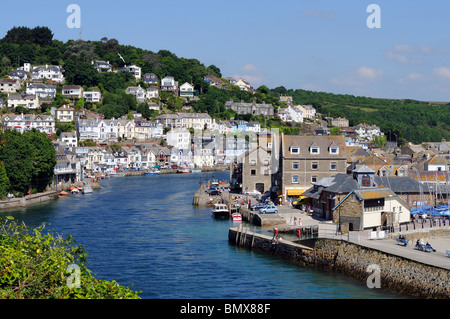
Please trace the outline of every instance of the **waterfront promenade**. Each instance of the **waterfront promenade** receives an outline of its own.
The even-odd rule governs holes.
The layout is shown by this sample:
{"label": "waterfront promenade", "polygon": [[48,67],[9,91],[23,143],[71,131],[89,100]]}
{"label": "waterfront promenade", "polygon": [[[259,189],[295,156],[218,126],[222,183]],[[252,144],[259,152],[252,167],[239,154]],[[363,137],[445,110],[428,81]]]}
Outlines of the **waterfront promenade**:
{"label": "waterfront promenade", "polygon": [[[290,219],[296,217],[298,221],[301,217],[302,226],[308,226],[319,225],[319,236],[324,237],[342,239],[362,246],[381,251],[385,253],[416,261],[425,264],[450,270],[450,257],[446,257],[446,250],[450,250],[450,226],[438,226],[430,227],[429,223],[425,223],[423,229],[421,225],[417,226],[415,230],[410,227],[407,232],[404,226],[400,232],[398,228],[392,233],[386,235],[384,239],[371,239],[371,231],[367,230],[361,231],[353,231],[347,234],[336,235],[336,225],[331,221],[320,218],[316,216],[310,216],[298,209],[288,206],[278,206],[280,216],[283,216],[286,221],[286,225],[278,225],[275,227],[289,227]],[[437,250],[434,252],[426,252],[415,249],[415,241],[420,237],[425,243],[429,242],[432,247]],[[400,234],[406,236],[409,242],[407,246],[397,244],[395,239]]]}

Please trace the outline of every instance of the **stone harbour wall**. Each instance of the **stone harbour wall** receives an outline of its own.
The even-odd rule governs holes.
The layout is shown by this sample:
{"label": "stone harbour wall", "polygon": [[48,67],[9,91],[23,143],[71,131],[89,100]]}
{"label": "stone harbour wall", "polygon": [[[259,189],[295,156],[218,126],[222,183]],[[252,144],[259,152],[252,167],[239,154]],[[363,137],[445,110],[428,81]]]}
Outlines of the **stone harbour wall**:
{"label": "stone harbour wall", "polygon": [[380,287],[403,294],[424,298],[445,299],[450,299],[450,271],[440,268],[427,265],[417,262],[351,243],[342,240],[328,239],[323,238],[296,243],[287,241],[274,242],[272,237],[247,231],[243,228],[230,228],[228,237],[229,243],[249,249],[265,253],[288,260],[300,265],[318,267],[345,274],[361,281],[366,282],[373,273],[368,270],[369,265],[375,265],[379,267]]}

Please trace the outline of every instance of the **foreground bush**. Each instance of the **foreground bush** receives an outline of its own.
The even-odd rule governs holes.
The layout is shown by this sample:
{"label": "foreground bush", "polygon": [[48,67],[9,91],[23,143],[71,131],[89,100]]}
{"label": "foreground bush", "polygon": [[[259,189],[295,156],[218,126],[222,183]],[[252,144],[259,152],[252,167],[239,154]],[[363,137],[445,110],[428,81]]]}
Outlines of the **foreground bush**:
{"label": "foreground bush", "polygon": [[76,245],[70,234],[67,239],[49,234],[42,235],[44,225],[30,230],[25,224],[18,224],[12,217],[8,217],[0,222],[0,299],[52,299],[56,298],[75,299],[139,299],[138,293],[119,285],[116,281],[98,280],[92,276],[90,271],[85,265],[87,255],[82,246]]}

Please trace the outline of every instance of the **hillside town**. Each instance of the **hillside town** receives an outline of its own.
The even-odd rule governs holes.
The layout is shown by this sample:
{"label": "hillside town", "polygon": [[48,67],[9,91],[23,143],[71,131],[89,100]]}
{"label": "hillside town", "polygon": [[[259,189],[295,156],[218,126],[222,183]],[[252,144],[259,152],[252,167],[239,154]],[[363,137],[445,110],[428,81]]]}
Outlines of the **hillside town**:
{"label": "hillside town", "polygon": [[[52,139],[57,153],[57,164],[54,170],[56,186],[66,183],[80,182],[89,176],[127,170],[138,171],[180,167],[190,170],[215,167],[230,168],[231,186],[239,192],[255,190],[260,193],[271,192],[280,198],[282,203],[289,203],[306,194],[311,200],[310,206],[326,218],[331,218],[338,199],[362,188],[388,188],[412,208],[422,203],[435,203],[448,196],[448,173],[450,169],[450,142],[445,141],[415,145],[408,143],[401,147],[395,142],[376,143],[376,139],[386,135],[377,126],[364,123],[351,127],[345,118],[328,118],[318,113],[312,105],[294,105],[292,97],[283,95],[279,98],[283,107],[275,109],[272,104],[229,100],[224,107],[240,114],[260,115],[265,118],[278,118],[285,123],[301,125],[300,135],[288,135],[266,127],[261,122],[230,119],[222,120],[213,118],[207,113],[194,112],[187,105],[182,112],[168,112],[158,98],[162,92],[170,92],[188,102],[199,97],[191,83],[179,84],[173,76],[167,76],[160,79],[154,74],[141,74],[140,66],[132,65],[114,71],[108,61],[92,61],[98,72],[129,72],[144,85],[129,86],[125,91],[159,114],[149,121],[136,111],[120,118],[105,118],[102,114],[84,108],[84,103],[98,103],[103,100],[100,90],[86,90],[80,85],[65,85],[63,67],[54,65],[32,66],[28,63],[10,73],[8,78],[0,79],[0,92],[8,97],[1,99],[3,111],[1,119],[2,130],[10,129],[22,132],[33,129],[41,131]],[[242,91],[253,92],[251,85],[243,79],[221,78],[209,75],[203,79],[210,85],[223,90],[235,85]],[[54,100],[58,93],[68,102],[59,107],[53,107],[44,113],[40,111],[42,104]],[[60,123],[71,123],[72,130],[64,131],[56,129]],[[433,191],[432,200],[423,196]]]}

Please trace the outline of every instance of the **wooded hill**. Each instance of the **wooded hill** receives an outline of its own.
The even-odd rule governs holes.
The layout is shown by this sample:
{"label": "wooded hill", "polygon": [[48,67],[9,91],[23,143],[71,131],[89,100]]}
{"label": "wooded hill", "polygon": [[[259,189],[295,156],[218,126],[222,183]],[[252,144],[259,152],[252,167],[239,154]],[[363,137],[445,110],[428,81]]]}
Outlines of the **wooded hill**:
{"label": "wooded hill", "polygon": [[[110,73],[98,73],[91,62],[95,60],[109,61],[115,69],[134,64],[142,67],[142,74],[155,73],[158,77],[173,76],[180,84],[187,82],[193,84],[200,100],[188,103],[197,112],[208,112],[213,118],[222,119],[232,118],[258,121],[265,127],[278,127],[287,133],[298,133],[301,129],[301,124],[294,128],[281,122],[276,116],[272,118],[254,117],[250,115],[238,115],[233,111],[224,109],[225,102],[231,99],[236,101],[273,103],[275,110],[285,105],[278,100],[281,94],[293,97],[294,104],[312,104],[323,117],[344,117],[349,119],[351,127],[360,123],[375,124],[391,139],[401,142],[408,141],[415,143],[446,140],[450,139],[450,104],[431,103],[411,100],[391,100],[311,91],[281,87],[270,89],[264,85],[257,88],[254,94],[242,91],[238,87],[230,85],[228,91],[209,86],[203,78],[207,75],[222,77],[220,68],[214,65],[206,66],[196,59],[181,58],[166,49],[155,52],[127,45],[122,45],[115,39],[102,38],[98,41],[70,40],[64,43],[54,39],[51,30],[46,27],[37,27],[33,29],[25,27],[13,27],[0,42],[0,76],[5,77],[14,69],[26,62],[36,65],[62,65],[65,71],[66,84],[81,85],[86,89],[97,88],[102,92],[103,102],[96,105],[86,103],[84,107],[100,112],[107,117],[119,117],[133,111],[141,112],[147,119],[156,116],[143,104],[138,104],[132,96],[125,94],[125,89],[129,86],[139,84],[145,88],[143,81],[136,83],[134,78],[126,72]],[[161,95],[161,101],[166,111],[180,111],[185,104],[184,100],[164,91]],[[44,106],[42,111],[46,112],[50,106],[61,106],[65,101],[59,94],[52,104]]]}

